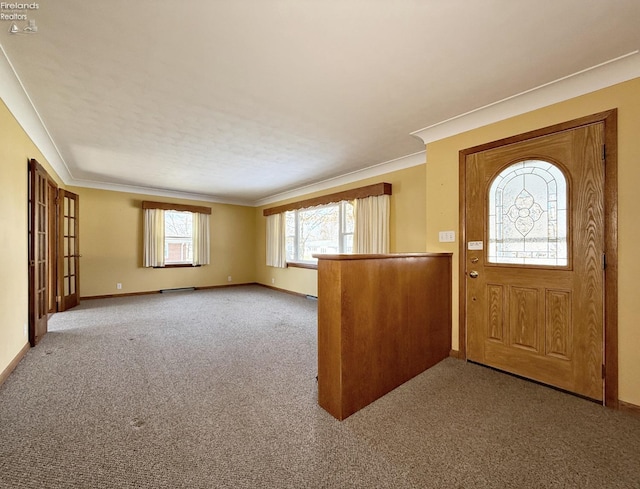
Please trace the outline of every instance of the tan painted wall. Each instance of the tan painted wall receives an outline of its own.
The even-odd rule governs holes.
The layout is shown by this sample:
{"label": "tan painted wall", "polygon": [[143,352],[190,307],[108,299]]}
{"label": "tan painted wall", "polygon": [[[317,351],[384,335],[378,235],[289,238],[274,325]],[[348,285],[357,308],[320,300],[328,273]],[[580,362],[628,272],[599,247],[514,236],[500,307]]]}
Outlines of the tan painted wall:
{"label": "tan painted wall", "polygon": [[458,242],[449,244],[438,242],[438,230],[459,230],[458,174],[459,151],[477,145],[618,107],[619,241],[619,396],[621,400],[640,406],[640,329],[637,324],[640,314],[636,278],[640,273],[640,261],[636,259],[637,244],[640,240],[640,220],[637,213],[637,195],[640,185],[640,78],[627,82],[439,141],[427,145],[427,167],[426,186],[427,208],[427,250],[432,251],[450,251],[454,253],[454,296],[453,313],[454,323],[452,339],[453,349],[459,344],[458,331]]}
{"label": "tan painted wall", "polygon": [[299,293],[317,296],[317,271],[308,269],[290,268],[283,269],[266,266],[266,220],[263,216],[263,209],[305,199],[381,182],[387,182],[392,184],[390,223],[390,252],[425,252],[426,232],[425,216],[426,202],[424,181],[426,173],[425,164],[389,173],[378,177],[366,179],[346,185],[339,186],[320,192],[316,192],[293,199],[285,200],[256,209],[256,282]]}
{"label": "tan painted wall", "polygon": [[[202,287],[228,284],[228,276],[232,277],[232,283],[253,283],[255,274],[255,208],[235,205],[217,204],[201,201],[194,201],[75,187],[68,189],[80,195],[80,287],[81,297],[140,292],[182,287]],[[207,266],[165,269],[142,268],[142,244],[143,222],[141,204],[142,200],[149,200],[205,206],[211,207],[211,264]],[[117,282],[122,284],[122,290],[115,289]]]}
{"label": "tan painted wall", "polygon": [[48,171],[51,177],[59,183],[59,178],[7,108],[4,102],[0,102],[0,181],[2,188],[0,196],[0,271],[2,279],[0,281],[0,372],[4,371],[28,341],[28,336],[24,334],[24,327],[28,322],[28,250],[27,241],[28,235],[27,212],[27,161],[34,157]]}

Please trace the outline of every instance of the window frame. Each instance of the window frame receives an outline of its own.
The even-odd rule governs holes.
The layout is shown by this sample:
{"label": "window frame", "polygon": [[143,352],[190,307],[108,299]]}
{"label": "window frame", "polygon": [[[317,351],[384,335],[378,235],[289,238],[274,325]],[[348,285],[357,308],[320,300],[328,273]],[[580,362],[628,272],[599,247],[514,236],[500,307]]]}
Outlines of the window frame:
{"label": "window frame", "polygon": [[[181,267],[186,266],[193,267],[193,251],[194,246],[193,239],[193,221],[195,214],[194,212],[183,210],[172,210],[164,210],[164,218],[165,222],[164,235],[164,268],[171,267]],[[183,236],[179,238],[188,238],[191,248],[191,261],[177,261],[171,262],[167,261],[167,257],[169,254],[169,244],[167,233],[167,213],[179,213],[181,214],[188,213],[191,219],[191,232],[190,236]],[[187,242],[185,241],[180,243]]]}
{"label": "window frame", "polygon": [[[343,254],[350,253],[344,250],[344,238],[349,235],[353,236],[355,229],[350,232],[346,232],[346,204],[354,205],[355,199],[353,200],[343,200],[319,205],[312,207],[293,209],[284,212],[285,216],[289,213],[294,213],[294,232],[293,236],[294,248],[294,259],[290,259],[286,257],[287,266],[303,268],[317,269],[317,259],[305,260],[299,258],[300,254],[300,248],[299,244],[300,234],[300,225],[299,216],[300,212],[307,212],[315,210],[325,209],[329,207],[337,207],[338,211],[337,237],[338,247],[338,253]],[[291,235],[287,233],[286,238],[288,239]]]}

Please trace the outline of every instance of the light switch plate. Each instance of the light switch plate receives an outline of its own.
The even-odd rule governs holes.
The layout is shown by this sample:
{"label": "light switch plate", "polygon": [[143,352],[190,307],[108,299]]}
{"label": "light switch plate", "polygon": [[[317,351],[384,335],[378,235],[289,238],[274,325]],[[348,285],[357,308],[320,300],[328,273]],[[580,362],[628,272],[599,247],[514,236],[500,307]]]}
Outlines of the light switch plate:
{"label": "light switch plate", "polygon": [[455,231],[440,231],[439,234],[439,242],[455,242]]}

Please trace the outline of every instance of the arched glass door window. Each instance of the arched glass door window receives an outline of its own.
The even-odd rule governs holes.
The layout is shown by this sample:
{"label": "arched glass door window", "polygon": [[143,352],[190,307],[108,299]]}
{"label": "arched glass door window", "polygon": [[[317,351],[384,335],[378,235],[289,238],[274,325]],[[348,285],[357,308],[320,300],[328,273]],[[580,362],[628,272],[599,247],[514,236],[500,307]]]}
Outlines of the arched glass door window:
{"label": "arched glass door window", "polygon": [[555,165],[549,162],[540,160],[526,160],[511,165],[503,170],[492,182],[489,192],[489,232],[488,263],[555,266],[568,266],[567,223],[567,181],[562,171]]}

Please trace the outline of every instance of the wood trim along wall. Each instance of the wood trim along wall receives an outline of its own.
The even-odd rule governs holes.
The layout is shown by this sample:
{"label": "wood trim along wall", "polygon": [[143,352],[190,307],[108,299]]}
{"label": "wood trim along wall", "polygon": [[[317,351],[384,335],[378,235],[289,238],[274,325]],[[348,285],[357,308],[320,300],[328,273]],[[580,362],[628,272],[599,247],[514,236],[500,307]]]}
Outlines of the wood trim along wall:
{"label": "wood trim along wall", "polygon": [[[268,285],[255,282],[249,282],[245,283],[240,283],[220,285],[196,287],[193,287],[194,290],[203,290],[225,288],[252,285],[256,285],[280,292],[304,298],[311,297],[307,294],[305,294],[287,290]],[[135,292],[131,293],[113,294],[91,296],[81,297],[81,300],[88,300],[99,299],[116,298],[147,295],[160,294],[162,290],[152,290],[154,291]]]}
{"label": "wood trim along wall", "polygon": [[0,374],[0,386],[2,385],[24,357],[30,348],[30,343],[27,341],[23,347],[5,369]]}
{"label": "wood trim along wall", "polygon": [[[239,287],[245,285],[256,285],[287,294],[299,297],[314,297],[307,294],[303,294],[299,292],[294,292],[290,290],[280,289],[271,285],[260,284],[257,282],[249,282],[242,284],[209,285],[202,287],[193,287],[193,290],[224,289],[231,287]],[[83,300],[102,299],[110,299],[116,297],[131,297],[139,295],[144,295],[159,294],[163,292],[159,290],[150,290],[146,292],[131,292],[123,294],[94,295],[80,298]]]}
{"label": "wood trim along wall", "polygon": [[297,268],[310,269],[317,270],[317,264],[315,263],[298,262],[292,261],[287,261],[287,267]]}
{"label": "wood trim along wall", "polygon": [[81,296],[80,299],[81,301],[86,300],[102,299],[127,297],[136,296],[148,295],[155,294],[159,294],[161,290],[154,290],[152,291],[147,291],[127,293],[117,294],[94,295],[92,296]]}
{"label": "wood trim along wall", "polygon": [[466,313],[465,304],[466,292],[465,269],[466,261],[465,210],[466,156],[470,154],[591,124],[603,122],[606,152],[604,202],[605,239],[604,250],[606,256],[605,285],[604,364],[605,368],[604,377],[605,388],[604,397],[604,405],[615,409],[619,407],[618,392],[618,235],[617,216],[618,212],[617,195],[618,186],[617,155],[617,109],[610,110],[491,142],[459,151],[459,284],[459,354],[461,359],[466,359]]}
{"label": "wood trim along wall", "polygon": [[392,195],[392,184],[388,183],[379,183],[348,190],[313,198],[295,202],[275,207],[269,208],[263,210],[263,216],[267,216],[293,210],[321,205],[348,200],[360,199],[372,196],[385,195]]}
{"label": "wood trim along wall", "polygon": [[313,297],[315,300],[315,296],[310,296],[310,295],[279,288],[269,285],[258,283],[254,284],[259,286],[273,290],[279,292],[304,298]]}
{"label": "wood trim along wall", "polygon": [[[117,294],[96,295],[92,296],[82,296],[80,300],[88,300],[99,299],[116,298],[147,295],[158,294],[163,292],[160,290],[153,290],[151,291],[147,291],[127,293]],[[247,285],[261,285],[254,282],[249,282],[245,283],[239,283],[219,285],[207,286],[196,287],[192,287],[193,290],[200,290],[235,287]],[[185,287],[185,289],[189,289],[191,287]]]}
{"label": "wood trim along wall", "polygon": [[605,126],[605,178],[604,201],[605,237],[604,250],[606,258],[605,277],[605,326],[605,343],[604,348],[605,362],[605,396],[604,403],[606,407],[619,408],[618,389],[618,245],[618,146],[617,108],[600,114]]}
{"label": "wood trim along wall", "polygon": [[459,151],[459,228],[458,232],[459,238],[459,249],[458,272],[459,282],[458,291],[459,295],[458,308],[458,328],[459,332],[458,341],[458,358],[465,360],[467,359],[466,350],[466,269],[466,244],[467,240],[466,233],[466,216],[465,212],[466,206],[466,162],[467,150]]}
{"label": "wood trim along wall", "polygon": [[155,209],[170,210],[195,213],[206,214],[210,215],[212,211],[210,207],[200,206],[194,206],[190,205],[169,203],[150,201],[142,201],[142,209]]}
{"label": "wood trim along wall", "polygon": [[640,417],[640,406],[630,403],[622,401],[618,401],[618,404],[619,410],[630,413],[636,416]]}

